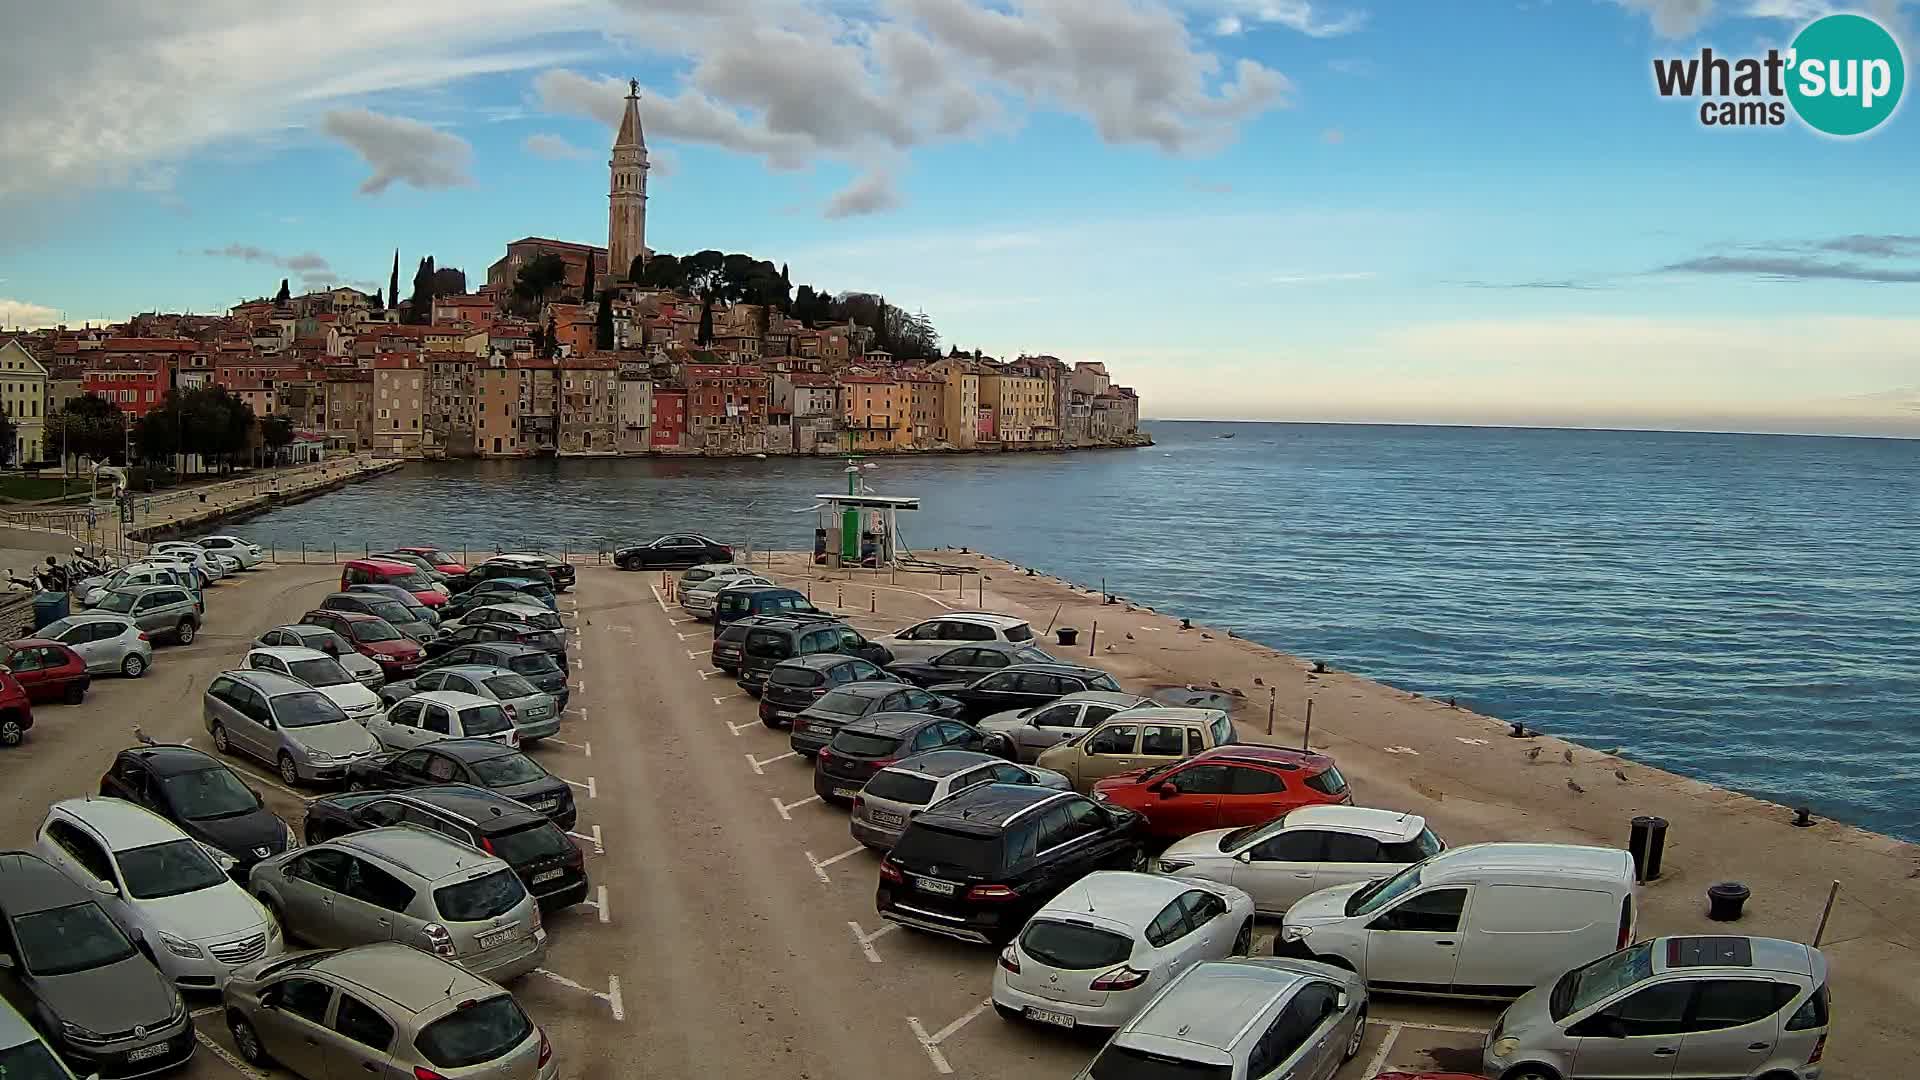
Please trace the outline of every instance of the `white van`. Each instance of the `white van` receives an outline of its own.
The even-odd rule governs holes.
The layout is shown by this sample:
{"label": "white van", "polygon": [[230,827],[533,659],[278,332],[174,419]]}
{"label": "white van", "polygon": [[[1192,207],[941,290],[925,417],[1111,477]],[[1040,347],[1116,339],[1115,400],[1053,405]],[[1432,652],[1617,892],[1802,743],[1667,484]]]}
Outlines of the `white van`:
{"label": "white van", "polygon": [[1351,968],[1376,991],[1510,999],[1632,942],[1637,910],[1637,890],[1630,853],[1620,849],[1555,844],[1487,843],[1456,848],[1418,862],[1391,877],[1315,891],[1287,910],[1275,949],[1277,955],[1319,960]]}

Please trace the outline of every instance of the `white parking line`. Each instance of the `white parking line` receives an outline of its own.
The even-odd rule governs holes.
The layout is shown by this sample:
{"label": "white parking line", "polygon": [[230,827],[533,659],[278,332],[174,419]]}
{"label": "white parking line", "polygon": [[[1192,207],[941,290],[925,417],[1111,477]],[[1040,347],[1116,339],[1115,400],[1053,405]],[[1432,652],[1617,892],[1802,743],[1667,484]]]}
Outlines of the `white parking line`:
{"label": "white parking line", "polygon": [[541,741],[580,750],[587,758],[592,756],[591,742],[576,743],[549,736]]}
{"label": "white parking line", "polygon": [[711,631],[699,631],[691,634],[685,633],[676,633],[676,636],[682,641],[698,638],[704,638],[711,635]]}
{"label": "white parking line", "polygon": [[566,777],[560,777],[564,782],[576,788],[587,790],[589,798],[597,798],[597,791],[595,777],[589,776],[586,783],[582,784],[565,778]]}
{"label": "white parking line", "polygon": [[881,963],[882,959],[873,947],[874,941],[899,927],[897,923],[888,922],[871,934],[864,933],[857,922],[849,921],[848,924],[852,932],[854,939],[870,963]]}
{"label": "white parking line", "polygon": [[764,766],[789,758],[798,757],[797,751],[790,751],[765,760],[757,759],[751,754],[744,755],[757,775],[764,775]]}
{"label": "white parking line", "polygon": [[703,680],[716,676],[720,676],[726,674],[717,668],[711,670],[703,670],[698,673]]}
{"label": "white parking line", "polygon": [[598,824],[592,826],[590,835],[569,831],[568,835],[576,839],[591,843],[596,855],[604,855],[605,851],[601,828]]}
{"label": "white parking line", "polygon": [[581,903],[596,910],[599,923],[608,924],[610,920],[606,887],[602,885],[597,887],[596,900],[582,900]]}
{"label": "white parking line", "polygon": [[648,586],[661,610],[671,618],[671,613],[658,587],[653,584]]}
{"label": "white parking line", "polygon": [[532,972],[558,984],[589,995],[607,1003],[616,1021],[625,1019],[618,976],[609,976],[609,992],[602,993],[566,977],[543,968],[535,968]]}
{"label": "white parking line", "polygon": [[228,1051],[217,1043],[204,1031],[196,1029],[195,1034],[197,1041],[226,1064],[242,1075],[263,1080],[267,1074],[248,1065],[234,1054]]}
{"label": "white parking line", "polygon": [[742,697],[748,696],[745,691],[738,691],[731,694],[714,696],[713,700],[716,705],[721,705],[726,701]]}
{"label": "white parking line", "polygon": [[587,712],[585,706],[577,706],[571,709],[563,709],[562,716],[576,716],[583,720],[586,718]]}
{"label": "white parking line", "polygon": [[821,801],[821,797],[817,794],[792,803],[784,803],[776,797],[770,798],[781,818],[786,821],[791,821],[790,811],[798,807],[812,803]]}
{"label": "white parking line", "polygon": [[677,626],[692,622],[699,621],[693,617],[684,618],[675,618],[669,615],[669,621],[671,625]]}
{"label": "white parking line", "polygon": [[954,1071],[939,1049],[939,1045],[991,1006],[991,998],[976,1005],[965,1014],[931,1036],[927,1034],[921,1021],[916,1017],[908,1017],[907,1021],[916,1037],[927,1053],[936,1071],[941,1074],[950,1074]]}
{"label": "white parking line", "polygon": [[584,693],[587,685],[583,678],[572,682],[571,686],[574,692]]}
{"label": "white parking line", "polygon": [[1368,1078],[1378,1076],[1394,1046],[1401,1029],[1400,1023],[1390,1023],[1383,1041],[1369,1062],[1362,1076]]}
{"label": "white parking line", "polygon": [[572,663],[575,668],[580,670],[584,670],[586,666],[584,659],[584,657],[577,657],[572,659]]}
{"label": "white parking line", "polygon": [[831,884],[831,880],[826,872],[827,868],[847,858],[867,850],[864,845],[858,845],[848,850],[824,860],[817,859],[810,851],[804,852],[808,860],[812,864],[814,871],[823,884]]}
{"label": "white parking line", "polygon": [[1370,1020],[1369,1023],[1390,1023],[1394,1026],[1405,1029],[1482,1036],[1488,1032],[1486,1028],[1433,1024],[1410,1021],[1384,1021]]}
{"label": "white parking line", "polygon": [[742,723],[736,723],[729,721],[724,721],[727,725],[733,735],[737,737],[744,731],[753,729],[757,727],[765,727],[763,723],[757,720],[752,720]]}
{"label": "white parking line", "polygon": [[607,624],[606,629],[613,631],[631,634],[634,632],[631,626],[623,624]]}

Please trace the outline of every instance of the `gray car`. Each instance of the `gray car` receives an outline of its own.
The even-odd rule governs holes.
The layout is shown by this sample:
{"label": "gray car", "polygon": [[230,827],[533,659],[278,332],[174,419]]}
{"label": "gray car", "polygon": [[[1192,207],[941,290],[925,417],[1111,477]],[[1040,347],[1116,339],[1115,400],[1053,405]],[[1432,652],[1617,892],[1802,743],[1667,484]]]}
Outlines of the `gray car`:
{"label": "gray car", "polygon": [[854,840],[880,850],[890,849],[904,831],[908,820],[914,815],[954,794],[984,783],[1026,784],[1070,792],[1072,782],[1062,774],[1030,766],[1018,765],[987,753],[958,749],[932,751],[913,755],[876,772],[864,785],[850,815],[850,831]]}
{"label": "gray car", "polygon": [[418,600],[412,592],[397,585],[378,583],[357,583],[348,586],[347,593],[365,593],[390,599],[407,608],[414,621],[422,622],[436,627],[440,620],[438,614]]}
{"label": "gray car", "polygon": [[495,984],[425,952],[388,941],[339,951],[300,953],[253,965],[227,982],[222,1007],[239,1056],[256,1068],[276,1064],[307,1080],[360,1076],[394,1078],[453,1076],[491,1080],[555,1080],[560,1068],[545,1033],[526,1015],[512,995]]}
{"label": "gray car", "polygon": [[108,591],[94,607],[96,611],[124,616],[150,635],[163,636],[181,645],[191,644],[201,624],[201,608],[191,591],[176,585],[147,585]]}
{"label": "gray car", "polygon": [[338,948],[383,941],[400,942],[447,959],[476,974],[505,983],[542,965],[547,951],[547,937],[536,900],[505,861],[434,831],[402,825],[355,832],[263,861],[249,873],[249,889],[274,912],[289,935],[314,946]]}
{"label": "gray car", "polygon": [[507,603],[491,603],[465,611],[457,621],[450,622],[443,628],[450,631],[466,624],[504,623],[522,625],[535,629],[565,632],[566,628],[558,613],[536,602],[527,604]]}
{"label": "gray car", "polygon": [[1149,699],[1135,695],[1105,691],[1082,691],[1066,695],[1043,705],[991,715],[977,724],[983,731],[1004,733],[1012,740],[1018,760],[1029,763],[1036,761],[1041,752],[1061,742],[1084,733],[1119,712],[1152,703]]}
{"label": "gray car", "polygon": [[290,647],[315,649],[335,658],[356,681],[377,690],[386,682],[384,672],[377,662],[357,652],[351,644],[332,628],[310,624],[289,624],[271,628],[259,635],[253,642],[254,647]]}
{"label": "gray car", "polygon": [[1485,1074],[1513,1080],[1580,1080],[1584,1078],[1765,1077],[1774,1080],[1811,1080],[1819,1076],[1829,1020],[1826,958],[1819,950],[1797,942],[1748,936],[1687,936],[1644,941],[1576,969],[1516,999],[1486,1036],[1483,1058]]}
{"label": "gray car", "polygon": [[185,1002],[88,893],[48,863],[27,852],[0,852],[0,990],[0,994],[25,1016],[36,1018],[61,1057],[75,1072],[129,1078],[177,1067],[191,1057],[197,1043]]}
{"label": "gray car", "polygon": [[1331,1080],[1342,1065],[1358,1054],[1364,1037],[1368,1003],[1366,985],[1350,971],[1311,961],[1261,958],[1206,962],[1193,966],[1165,986],[1133,1019],[1116,1031],[1078,1080],[1111,1077],[1165,1077],[1210,1076],[1225,1080]]}
{"label": "gray car", "polygon": [[417,616],[414,611],[399,602],[377,594],[362,592],[336,592],[325,597],[317,607],[321,609],[369,614],[384,619],[397,630],[418,642],[424,642],[436,636],[436,624],[427,622]]}
{"label": "gray car", "polygon": [[372,734],[320,691],[288,676],[264,670],[229,670],[216,675],[203,695],[203,720],[217,750],[224,754],[241,753],[272,765],[285,784],[342,779],[351,764],[377,756],[383,749]]}
{"label": "gray car", "polygon": [[188,568],[170,562],[165,564],[145,563],[131,564],[111,574],[84,579],[74,590],[80,601],[82,607],[94,607],[111,591],[155,584],[177,584],[199,595],[201,586],[197,576]]}
{"label": "gray car", "polygon": [[153,649],[149,636],[129,618],[114,614],[85,612],[59,619],[42,628],[35,636],[61,642],[79,654],[92,674],[116,673],[129,677],[140,677],[152,663]]}
{"label": "gray car", "polygon": [[561,706],[553,696],[541,691],[524,677],[505,668],[475,664],[457,665],[435,669],[409,680],[389,684],[381,690],[382,699],[391,705],[411,696],[426,692],[446,690],[490,698],[505,707],[518,732],[521,746],[558,734],[561,724]]}

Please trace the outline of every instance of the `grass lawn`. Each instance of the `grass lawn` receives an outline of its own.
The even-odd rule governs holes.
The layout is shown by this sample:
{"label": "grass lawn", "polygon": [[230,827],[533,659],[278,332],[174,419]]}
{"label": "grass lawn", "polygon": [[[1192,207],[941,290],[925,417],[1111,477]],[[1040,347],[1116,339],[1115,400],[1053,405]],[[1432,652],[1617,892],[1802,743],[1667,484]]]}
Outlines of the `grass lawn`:
{"label": "grass lawn", "polygon": [[[0,500],[27,501],[55,498],[62,496],[62,479],[58,476],[42,477],[20,474],[0,474]],[[88,482],[83,478],[75,478],[68,485],[69,492],[86,492]]]}

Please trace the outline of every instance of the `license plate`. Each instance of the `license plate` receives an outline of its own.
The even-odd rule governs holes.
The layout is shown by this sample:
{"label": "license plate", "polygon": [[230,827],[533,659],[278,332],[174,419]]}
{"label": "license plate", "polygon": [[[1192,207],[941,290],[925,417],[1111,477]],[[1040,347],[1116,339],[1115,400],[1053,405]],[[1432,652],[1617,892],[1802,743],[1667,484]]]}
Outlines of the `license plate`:
{"label": "license plate", "polygon": [[956,890],[955,883],[924,878],[916,878],[915,883],[916,888],[925,892],[938,895],[953,895]]}
{"label": "license plate", "polygon": [[859,794],[859,790],[850,788],[840,787],[835,787],[833,791],[834,796],[840,798],[853,798]]}
{"label": "license plate", "polygon": [[559,879],[564,876],[564,871],[556,869],[535,874],[532,879],[532,883],[536,884]]}
{"label": "license plate", "polygon": [[1076,1026],[1076,1018],[1071,1015],[1028,1006],[1024,1010],[1024,1017],[1028,1020],[1065,1028],[1072,1028]]}
{"label": "license plate", "polygon": [[518,933],[518,927],[510,927],[480,935],[477,940],[478,946],[482,949],[489,949],[512,940]]}
{"label": "license plate", "polygon": [[885,811],[875,810],[868,813],[873,823],[889,826],[900,826],[905,822],[901,814]]}
{"label": "license plate", "polygon": [[165,1042],[154,1045],[143,1047],[130,1051],[127,1055],[126,1060],[131,1063],[144,1061],[163,1056],[168,1050],[168,1046]]}

